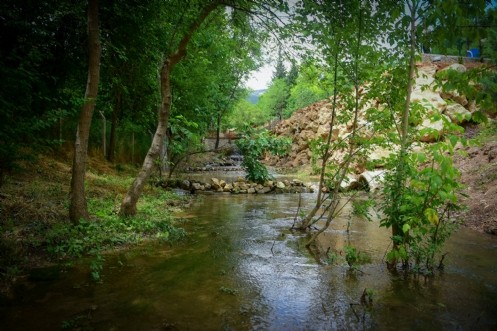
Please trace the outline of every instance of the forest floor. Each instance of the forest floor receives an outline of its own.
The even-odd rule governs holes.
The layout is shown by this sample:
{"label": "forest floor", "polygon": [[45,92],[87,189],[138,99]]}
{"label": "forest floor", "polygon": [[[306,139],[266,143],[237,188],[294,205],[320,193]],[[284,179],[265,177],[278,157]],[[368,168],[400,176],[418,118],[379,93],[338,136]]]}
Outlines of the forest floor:
{"label": "forest floor", "polygon": [[138,204],[138,214],[134,217],[122,219],[117,214],[120,204],[138,169],[124,165],[114,165],[99,157],[90,157],[86,178],[86,194],[91,220],[83,221],[77,226],[73,226],[68,220],[69,191],[71,175],[71,164],[69,155],[40,155],[30,161],[21,162],[18,169],[5,176],[0,192],[0,292],[6,292],[10,284],[15,282],[17,277],[23,277],[32,269],[56,264],[68,266],[83,257],[91,260],[91,277],[98,279],[102,261],[101,254],[108,251],[125,248],[150,240],[171,242],[183,236],[182,228],[173,226],[177,223],[173,215],[191,202],[187,196],[180,197],[153,185],[147,185]]}

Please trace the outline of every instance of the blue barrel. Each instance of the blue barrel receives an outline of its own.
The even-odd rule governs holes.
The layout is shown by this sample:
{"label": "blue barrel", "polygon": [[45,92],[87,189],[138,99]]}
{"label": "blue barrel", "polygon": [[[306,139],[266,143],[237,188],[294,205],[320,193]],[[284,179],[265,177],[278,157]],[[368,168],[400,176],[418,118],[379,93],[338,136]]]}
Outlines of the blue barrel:
{"label": "blue barrel", "polygon": [[467,56],[471,58],[478,58],[480,57],[480,53],[478,48],[474,48],[467,51]]}

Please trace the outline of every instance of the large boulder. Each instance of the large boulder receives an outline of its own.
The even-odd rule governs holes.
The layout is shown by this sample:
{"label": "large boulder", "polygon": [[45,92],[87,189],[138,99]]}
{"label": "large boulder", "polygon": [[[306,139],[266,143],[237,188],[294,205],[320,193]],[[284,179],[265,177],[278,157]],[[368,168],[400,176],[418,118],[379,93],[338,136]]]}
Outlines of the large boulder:
{"label": "large boulder", "polygon": [[193,182],[191,186],[194,191],[202,191],[206,188],[203,185],[197,182],[194,183]]}
{"label": "large boulder", "polygon": [[190,190],[191,183],[189,182],[191,181],[186,180],[182,180],[180,184],[180,188],[184,190]]}
{"label": "large boulder", "polygon": [[456,91],[449,91],[447,92],[443,92],[440,94],[443,99],[448,99],[453,101],[463,106],[467,106],[468,105],[468,101],[465,95],[462,95],[460,94]]}
{"label": "large boulder", "polygon": [[446,118],[446,120],[450,120],[446,115],[442,115],[438,120],[433,120],[429,118],[424,119],[422,123],[418,127],[419,131],[423,130],[423,134],[420,137],[420,141],[425,142],[434,142],[439,140],[443,136],[444,132],[444,120],[442,117]]}
{"label": "large boulder", "polygon": [[256,188],[256,192],[259,194],[263,194],[268,193],[271,191],[271,188],[266,186],[260,188]]}
{"label": "large boulder", "polygon": [[423,66],[419,68],[418,67],[417,76],[415,80],[415,87],[431,86],[433,83],[435,79],[434,77],[436,73],[437,67],[433,65],[429,65],[431,66]]}
{"label": "large boulder", "polygon": [[453,123],[460,124],[469,121],[471,118],[471,112],[461,105],[457,103],[453,103],[448,105],[444,113],[450,118]]}
{"label": "large boulder", "polygon": [[423,90],[419,88],[413,90],[411,97],[411,102],[415,103],[419,103],[421,105],[426,109],[428,114],[433,114],[433,106],[441,112],[443,112],[447,106],[447,102],[441,97],[439,93],[427,89]]}
{"label": "large boulder", "polygon": [[340,184],[340,190],[343,191],[347,191],[357,189],[359,185],[357,178],[352,174],[347,174],[343,179]]}
{"label": "large boulder", "polygon": [[219,179],[215,178],[211,178],[211,187],[215,190],[217,190],[221,188],[221,184]]}
{"label": "large boulder", "polygon": [[227,184],[223,187],[223,191],[226,192],[231,192],[233,189],[233,184],[229,183]]}
{"label": "large boulder", "polygon": [[372,150],[368,153],[368,160],[374,163],[374,166],[378,168],[378,167],[382,167],[385,165],[385,161],[394,151],[390,148],[379,146],[373,146]]}
{"label": "large boulder", "polygon": [[360,175],[358,179],[359,185],[360,186],[369,189],[369,191],[373,191],[379,189],[383,183],[384,181],[385,171],[383,170],[377,170],[375,171],[366,171],[361,174]]}
{"label": "large boulder", "polygon": [[454,70],[459,72],[462,73],[467,71],[467,69],[463,64],[455,63],[442,69],[437,72],[437,75],[439,75],[439,74],[449,70]]}

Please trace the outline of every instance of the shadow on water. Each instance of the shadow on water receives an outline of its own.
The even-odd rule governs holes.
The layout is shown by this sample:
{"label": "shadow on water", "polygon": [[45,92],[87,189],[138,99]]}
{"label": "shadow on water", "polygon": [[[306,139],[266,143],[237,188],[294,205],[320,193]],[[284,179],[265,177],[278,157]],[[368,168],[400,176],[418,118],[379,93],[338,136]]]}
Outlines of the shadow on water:
{"label": "shadow on water", "polygon": [[[298,195],[209,195],[201,197],[183,216],[189,236],[184,242],[170,246],[149,245],[108,257],[103,273],[103,284],[90,283],[85,267],[76,268],[54,280],[32,280],[19,284],[13,298],[2,300],[0,308],[1,319],[0,330],[56,330],[62,328],[84,330],[490,330],[497,326],[497,238],[462,229],[451,239],[446,248],[449,253],[445,272],[434,278],[427,279],[389,273],[382,262],[388,243],[388,232],[377,224],[359,220],[338,219],[319,240],[320,249],[334,251],[338,259],[332,264],[318,264],[304,247],[304,237],[289,230],[297,210]],[[350,271],[343,258],[343,246],[352,244],[371,256],[371,262],[361,266],[359,271]],[[361,296],[366,288],[373,292],[372,306],[361,305]],[[312,203],[313,195],[303,194],[305,203]]]}

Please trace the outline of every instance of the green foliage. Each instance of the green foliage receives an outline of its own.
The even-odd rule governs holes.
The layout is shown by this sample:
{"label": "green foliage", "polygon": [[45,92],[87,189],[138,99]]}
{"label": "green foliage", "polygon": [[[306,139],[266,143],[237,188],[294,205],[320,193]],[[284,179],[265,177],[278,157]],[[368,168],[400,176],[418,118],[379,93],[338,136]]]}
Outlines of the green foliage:
{"label": "green foliage", "polygon": [[326,263],[329,264],[334,264],[338,261],[339,257],[339,256],[336,252],[329,249],[328,250],[326,253]]}
{"label": "green foliage", "polygon": [[259,106],[251,103],[244,98],[238,101],[235,105],[234,111],[228,115],[225,126],[229,128],[236,128],[237,130],[241,130],[248,125],[249,126],[260,126],[266,123],[270,120],[270,114],[262,110]]}
{"label": "green foliage", "polygon": [[282,156],[286,154],[291,143],[290,138],[277,138],[265,129],[255,129],[248,127],[240,134],[240,139],[236,140],[236,144],[244,156],[242,164],[247,173],[247,179],[254,182],[262,183],[270,179],[271,177],[266,167],[260,162],[260,158],[267,152]]}
{"label": "green foliage", "polygon": [[[389,144],[397,145],[397,152],[388,159],[383,194],[384,200],[379,206],[384,217],[381,221],[381,225],[392,229],[393,248],[386,256],[390,267],[396,267],[401,260],[403,267],[422,272],[432,273],[435,265],[435,259],[441,248],[456,226],[451,219],[451,213],[459,208],[458,193],[460,186],[458,182],[459,174],[452,161],[455,145],[459,142],[466,144],[465,140],[461,138],[462,129],[444,118],[439,112],[434,111],[430,114],[418,104],[411,103],[407,96],[415,75],[414,62],[418,60],[416,45],[433,42],[439,45],[442,40],[441,36],[447,36],[447,32],[453,36],[460,36],[452,29],[467,18],[460,14],[463,7],[470,13],[468,17],[474,18],[484,1],[480,1],[469,4],[452,1],[442,1],[426,2],[413,0],[404,5],[393,8],[388,8],[392,19],[396,20],[394,29],[387,32],[388,43],[397,45],[393,52],[397,62],[385,61],[390,68],[374,82],[371,89],[386,108],[381,111],[386,114],[381,125],[375,124],[376,128],[382,130]],[[463,74],[453,71],[445,71],[437,76],[439,84],[446,91],[456,91],[466,96],[470,102],[481,103],[486,110],[490,105],[479,92],[478,71],[471,70]],[[444,120],[444,137],[432,130],[414,130],[416,124],[429,114],[431,120]],[[436,137],[438,142],[423,146],[422,151],[418,148],[414,151],[414,142],[419,140],[420,136],[430,133]],[[425,31],[426,24],[435,24],[436,28],[430,32]],[[373,108],[369,118],[382,118]],[[476,112],[472,120],[479,120],[482,112]],[[379,11],[387,8],[380,4]]]}
{"label": "green foliage", "polygon": [[348,245],[344,247],[346,261],[350,268],[355,269],[360,265],[364,264],[369,263],[371,262],[371,258],[370,255],[365,252],[358,251],[356,248],[350,245]]}
{"label": "green foliage", "polygon": [[419,2],[421,9],[417,13],[421,18],[417,28],[421,31],[426,25],[435,27],[430,31],[425,31],[418,36],[421,40],[424,46],[432,46],[434,50],[444,54],[448,53],[453,55],[466,56],[466,50],[473,48],[479,48],[482,52],[480,40],[487,38],[488,32],[491,25],[490,18],[492,10],[488,6],[493,0],[457,1],[448,1],[439,0],[433,1]]}
{"label": "green foliage", "polygon": [[[194,151],[202,150],[203,146],[199,132],[199,124],[189,120],[182,115],[172,116],[169,122],[170,126],[170,141],[168,145],[168,165],[171,166],[178,162],[183,156]],[[158,162],[161,167],[163,162]]]}
{"label": "green foliage", "polygon": [[95,251],[97,252],[92,252],[90,253],[94,253],[94,257],[91,262],[90,265],[91,276],[92,280],[96,282],[101,280],[101,272],[103,268],[103,264],[105,260],[103,256],[101,255],[99,251]]}
{"label": "green foliage", "polygon": [[275,67],[275,71],[273,74],[273,81],[278,80],[285,80],[287,76],[286,68],[285,67],[283,61],[281,50],[281,45],[278,51],[278,57],[277,62]]}
{"label": "green foliage", "polygon": [[301,66],[293,87],[291,87],[290,94],[288,100],[287,108],[285,110],[285,116],[288,117],[296,110],[303,108],[317,101],[322,100],[330,96],[332,81],[332,74],[322,66],[319,66],[309,61]]}
{"label": "green foliage", "polygon": [[283,119],[284,110],[286,109],[287,102],[289,93],[288,89],[288,85],[285,79],[275,79],[271,84],[267,90],[261,96],[259,100],[257,105],[261,108],[264,113],[270,114],[279,120]]}
{"label": "green foliage", "polygon": [[[71,4],[67,2],[53,1],[36,2],[6,0],[1,3],[2,20],[0,32],[0,40],[3,46],[0,51],[0,124],[0,186],[3,172],[14,168],[19,161],[30,157],[30,148],[39,149],[47,149],[54,146],[59,140],[53,127],[63,119],[72,119],[81,100],[84,83],[79,85],[80,77],[84,77],[84,63],[81,59],[85,49],[79,46],[85,41],[85,17],[84,4]],[[77,94],[79,98],[72,98]]]}
{"label": "green foliage", "polygon": [[[423,151],[413,151],[411,144],[406,151],[391,157],[388,162],[387,168],[392,169],[385,177],[384,195],[385,199],[382,204],[381,209],[385,216],[381,221],[381,225],[392,229],[394,247],[387,255],[387,261],[394,265],[398,260],[402,261],[404,267],[419,271],[424,270],[432,273],[435,263],[436,254],[440,253],[443,244],[457,226],[451,219],[451,213],[460,208],[457,194],[461,186],[458,181],[459,173],[452,160],[455,145],[459,142],[466,143],[460,136],[449,133],[459,134],[460,128],[455,125],[447,122],[445,131],[448,133],[445,140],[426,145]],[[419,135],[424,134],[420,130]]]}
{"label": "green foliage", "polygon": [[463,73],[455,70],[445,70],[437,74],[437,86],[441,88],[444,92],[455,92],[460,95],[464,95],[470,103],[478,105],[478,110],[474,111],[472,115],[472,120],[479,123],[487,121],[486,114],[497,112],[497,93],[494,91],[497,86],[497,75],[494,70],[485,66],[467,70]]}
{"label": "green foliage", "polygon": [[117,217],[117,201],[108,198],[104,199],[89,199],[89,212],[97,217],[99,221],[82,221],[76,226],[66,223],[56,223],[46,234],[47,251],[57,257],[66,258],[82,257],[86,255],[96,256],[91,263],[92,278],[98,280],[103,260],[100,255],[100,251],[122,245],[137,243],[147,238],[157,239],[167,241],[180,239],[184,234],[183,230],[175,228],[172,224],[172,217],[169,210],[163,208],[164,201],[176,198],[171,193],[161,192],[152,196],[148,195],[140,202],[140,212],[136,217],[122,218]]}

